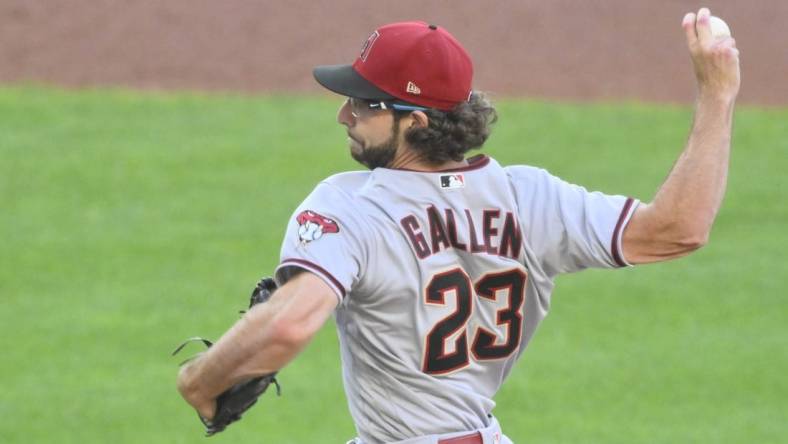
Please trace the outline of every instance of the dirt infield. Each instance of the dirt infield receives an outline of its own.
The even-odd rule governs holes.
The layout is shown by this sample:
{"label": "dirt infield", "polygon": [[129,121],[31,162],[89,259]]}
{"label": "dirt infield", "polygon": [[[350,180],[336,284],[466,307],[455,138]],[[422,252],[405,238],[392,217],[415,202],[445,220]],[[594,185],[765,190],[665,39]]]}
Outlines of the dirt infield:
{"label": "dirt infield", "polygon": [[[0,83],[35,81],[67,86],[118,85],[148,89],[185,89],[320,92],[310,75],[315,64],[352,62],[370,31],[382,23],[408,19],[420,19],[446,27],[462,41],[474,57],[476,67],[475,88],[503,95],[589,100],[640,99],[662,102],[687,102],[693,99],[694,84],[680,24],[683,13],[701,5],[696,1],[558,0],[540,1],[400,0],[396,2],[361,1],[141,0],[126,2],[119,0],[5,0],[0,3]],[[709,0],[704,3],[729,22],[742,52],[743,78],[741,102],[776,105],[788,105],[788,39],[784,30],[788,21],[788,1]]]}

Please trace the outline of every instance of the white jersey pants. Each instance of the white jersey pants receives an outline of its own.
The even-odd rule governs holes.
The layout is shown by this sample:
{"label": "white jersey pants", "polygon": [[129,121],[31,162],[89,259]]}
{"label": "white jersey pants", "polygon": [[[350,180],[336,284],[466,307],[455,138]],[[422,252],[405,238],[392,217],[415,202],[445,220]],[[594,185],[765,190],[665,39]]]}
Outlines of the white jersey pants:
{"label": "white jersey pants", "polygon": [[[489,426],[484,428],[473,430],[443,434],[426,435],[405,440],[393,442],[388,444],[439,444],[441,440],[449,439],[463,436],[477,432],[482,436],[482,444],[514,444],[511,440],[502,433],[500,426],[496,418],[490,415],[491,422]],[[347,442],[347,444],[366,444],[360,437]]]}

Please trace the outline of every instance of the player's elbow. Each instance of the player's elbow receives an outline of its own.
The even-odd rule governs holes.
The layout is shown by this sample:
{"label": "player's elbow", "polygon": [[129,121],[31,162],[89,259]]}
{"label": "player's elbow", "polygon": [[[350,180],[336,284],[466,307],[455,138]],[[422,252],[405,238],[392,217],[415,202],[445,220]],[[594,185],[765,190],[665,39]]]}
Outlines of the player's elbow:
{"label": "player's elbow", "polygon": [[691,234],[684,237],[676,241],[676,247],[680,250],[686,254],[688,254],[698,250],[705,246],[708,243],[709,239],[708,233],[699,233],[697,234]]}
{"label": "player's elbow", "polygon": [[624,233],[623,246],[625,255],[630,263],[637,264],[665,261],[682,257],[700,249],[708,243],[712,223],[693,217],[679,217],[674,213],[657,211],[653,205],[644,205],[636,212]]}
{"label": "player's elbow", "polygon": [[277,316],[272,321],[270,328],[270,333],[271,341],[284,348],[291,349],[300,349],[308,343],[314,335],[319,327],[315,327],[302,319],[292,319],[286,316]]}
{"label": "player's elbow", "polygon": [[709,241],[710,230],[708,227],[689,224],[677,226],[670,230],[665,230],[669,233],[668,238],[668,242],[677,253],[684,255],[691,253],[700,249],[706,245]]}
{"label": "player's elbow", "polygon": [[688,254],[701,248],[708,243],[713,217],[710,218],[700,214],[687,214],[673,211],[669,212],[659,211],[654,210],[649,214],[650,218],[648,226],[652,236],[670,250],[681,255]]}
{"label": "player's elbow", "polygon": [[688,221],[684,221],[679,231],[681,244],[686,247],[689,251],[694,251],[699,249],[708,244],[711,230],[714,220],[714,216],[708,217],[701,217]]}

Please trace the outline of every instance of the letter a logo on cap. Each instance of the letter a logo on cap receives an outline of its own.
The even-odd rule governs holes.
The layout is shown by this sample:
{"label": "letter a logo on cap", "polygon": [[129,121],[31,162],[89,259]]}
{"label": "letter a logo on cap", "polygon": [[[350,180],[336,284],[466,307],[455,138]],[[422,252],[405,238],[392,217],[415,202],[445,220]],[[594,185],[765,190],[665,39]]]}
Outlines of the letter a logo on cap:
{"label": "letter a logo on cap", "polygon": [[410,94],[416,95],[420,95],[421,94],[421,90],[416,84],[411,81],[409,81],[406,87],[406,92]]}
{"label": "letter a logo on cap", "polygon": [[361,53],[359,57],[362,61],[366,61],[366,60],[373,45],[380,35],[377,30],[370,35],[362,47]]}

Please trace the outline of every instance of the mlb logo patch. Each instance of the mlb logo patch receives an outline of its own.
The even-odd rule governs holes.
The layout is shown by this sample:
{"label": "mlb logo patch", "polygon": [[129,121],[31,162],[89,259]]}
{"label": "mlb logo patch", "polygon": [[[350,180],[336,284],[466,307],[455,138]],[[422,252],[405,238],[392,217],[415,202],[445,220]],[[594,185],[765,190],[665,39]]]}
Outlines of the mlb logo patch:
{"label": "mlb logo patch", "polygon": [[464,178],[462,174],[451,174],[440,176],[440,184],[442,189],[457,189],[464,188],[465,184]]}

